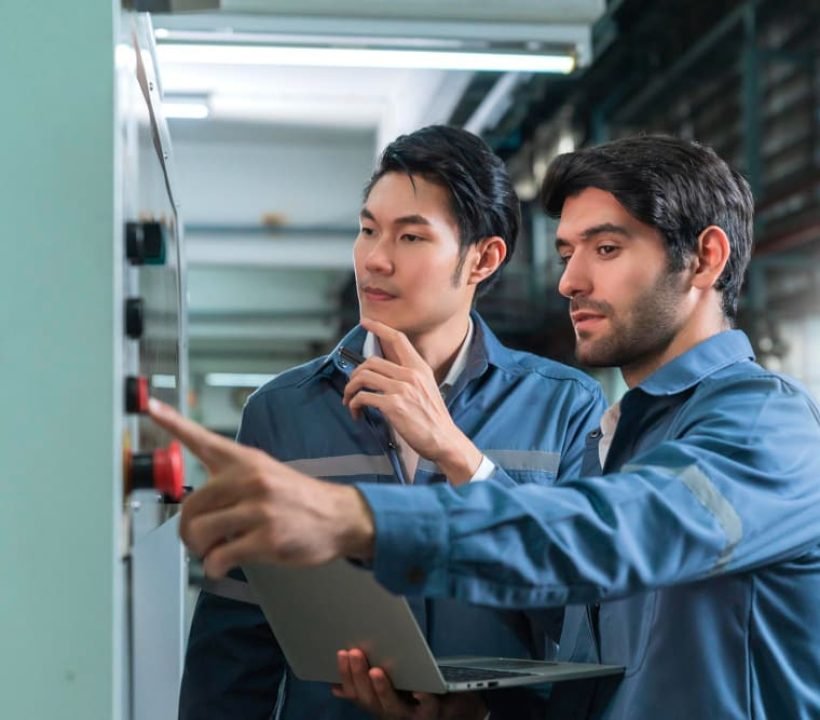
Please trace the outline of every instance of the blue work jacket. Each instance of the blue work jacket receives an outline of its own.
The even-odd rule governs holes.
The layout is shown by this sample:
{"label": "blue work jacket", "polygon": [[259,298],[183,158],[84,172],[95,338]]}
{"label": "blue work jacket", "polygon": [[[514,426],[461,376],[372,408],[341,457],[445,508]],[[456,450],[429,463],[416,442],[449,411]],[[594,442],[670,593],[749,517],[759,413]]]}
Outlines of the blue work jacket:
{"label": "blue work jacket", "polygon": [[[624,665],[626,674],[620,681],[556,684],[550,718],[605,718],[609,720],[690,720],[694,718],[794,720],[820,718],[820,413],[814,400],[796,382],[758,366],[744,333],[727,331],[711,337],[657,370],[622,398],[620,419],[603,470],[597,462],[598,431],[589,435],[586,469],[595,473],[578,479],[564,478],[553,487],[504,487],[496,483],[456,488],[417,488],[399,498],[379,486],[361,486],[376,520],[375,576],[395,592],[450,596],[497,607],[568,606],[561,643],[561,657]],[[415,529],[440,527],[438,535]]]}
{"label": "blue work jacket", "polygon": [[[489,458],[506,469],[499,482],[551,485],[561,476],[574,476],[579,472],[589,431],[595,428],[605,405],[599,386],[585,374],[554,362],[505,348],[474,312],[475,333],[464,370],[447,394],[446,402],[453,420]],[[367,417],[355,422],[340,400],[352,366],[338,351],[343,346],[361,353],[366,332],[358,326],[328,355],[281,374],[252,395],[245,408],[238,437],[242,443],[265,450],[283,462],[310,475],[341,483],[368,482],[390,487],[406,482],[388,427],[378,412],[367,411]],[[313,718],[350,720],[367,717],[354,704],[332,697],[329,685],[298,680],[289,670],[259,607],[203,590],[198,599],[188,643],[178,716],[184,720],[266,719],[271,717],[298,720]],[[435,655],[477,654],[543,658],[554,655],[554,639],[559,638],[562,613],[556,610],[525,612],[477,607],[449,599],[425,600],[417,596],[409,601]],[[507,704],[508,711],[497,717],[524,718],[534,705],[531,696],[498,690],[492,697]],[[417,487],[446,481],[432,462],[421,459],[412,482]]]}

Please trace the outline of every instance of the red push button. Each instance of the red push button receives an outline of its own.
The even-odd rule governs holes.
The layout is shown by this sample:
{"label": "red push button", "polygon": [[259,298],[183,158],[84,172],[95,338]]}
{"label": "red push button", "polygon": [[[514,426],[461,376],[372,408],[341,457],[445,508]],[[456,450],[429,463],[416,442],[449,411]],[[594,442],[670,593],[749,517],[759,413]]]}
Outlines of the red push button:
{"label": "red push button", "polygon": [[140,376],[130,376],[126,378],[125,393],[125,411],[132,414],[137,413],[142,414],[147,412],[149,397],[149,386],[147,378]]}
{"label": "red push button", "polygon": [[163,495],[175,503],[181,501],[184,493],[184,465],[181,446],[177,441],[172,441],[167,448],[159,448],[151,452],[133,454],[131,458],[130,469],[126,476],[130,479],[130,487],[126,490],[137,489],[152,489]]}
{"label": "red push button", "polygon": [[160,492],[172,499],[177,501],[181,500],[184,490],[184,465],[181,446],[179,442],[173,440],[166,449],[158,449],[154,451],[154,487]]}

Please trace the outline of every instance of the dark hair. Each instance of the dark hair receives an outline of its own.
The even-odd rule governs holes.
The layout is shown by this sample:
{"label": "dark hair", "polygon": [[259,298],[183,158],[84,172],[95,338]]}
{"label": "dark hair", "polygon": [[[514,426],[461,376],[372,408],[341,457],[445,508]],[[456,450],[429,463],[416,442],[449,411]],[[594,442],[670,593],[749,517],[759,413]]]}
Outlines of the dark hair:
{"label": "dark hair", "polygon": [[[487,237],[498,236],[505,241],[508,251],[502,267],[513,256],[520,223],[520,206],[504,163],[481,138],[463,129],[439,125],[432,125],[399,137],[386,147],[373,174],[365,187],[364,196],[366,200],[373,187],[385,174],[393,172],[406,173],[409,177],[418,176],[447,190],[451,204],[451,210],[458,224],[462,254],[470,246]],[[479,284],[478,292],[482,293],[491,287],[500,275],[500,269]]]}
{"label": "dark hair", "polygon": [[736,317],[738,296],[751,254],[753,239],[753,197],[747,181],[711,149],[698,143],[663,135],[643,135],[622,139],[560,155],[551,163],[542,188],[541,198],[546,212],[553,217],[559,217],[565,200],[590,187],[609,192],[638,220],[658,230],[665,239],[671,272],[682,271],[686,261],[697,249],[697,238],[706,227],[714,225],[724,230],[728,236],[731,250],[729,260],[714,288],[722,292],[723,311],[730,320]]}

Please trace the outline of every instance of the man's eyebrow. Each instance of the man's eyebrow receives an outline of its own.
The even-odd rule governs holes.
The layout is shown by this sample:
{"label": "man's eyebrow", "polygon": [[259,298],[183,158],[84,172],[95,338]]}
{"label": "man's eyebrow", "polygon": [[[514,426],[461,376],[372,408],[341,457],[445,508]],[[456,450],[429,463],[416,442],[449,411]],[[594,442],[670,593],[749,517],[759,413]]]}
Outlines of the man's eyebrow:
{"label": "man's eyebrow", "polygon": [[[396,218],[392,223],[396,225],[422,225],[431,226],[432,224],[427,218],[419,214],[412,214]],[[375,216],[364,206],[360,211],[360,218],[376,222]]]}
{"label": "man's eyebrow", "polygon": [[394,224],[399,225],[425,225],[430,226],[431,224],[427,218],[418,214],[413,214],[400,217],[394,220]]}
{"label": "man's eyebrow", "polygon": [[597,235],[606,233],[617,234],[627,237],[631,237],[631,234],[625,227],[611,223],[602,223],[602,224],[588,228],[581,233],[582,237],[587,239]]}
{"label": "man's eyebrow", "polygon": [[[629,239],[632,235],[625,227],[611,223],[603,223],[583,230],[580,234],[584,240],[588,240],[600,234],[617,234]],[[555,244],[556,249],[560,251],[562,248],[572,245],[569,241],[560,237],[556,237]]]}

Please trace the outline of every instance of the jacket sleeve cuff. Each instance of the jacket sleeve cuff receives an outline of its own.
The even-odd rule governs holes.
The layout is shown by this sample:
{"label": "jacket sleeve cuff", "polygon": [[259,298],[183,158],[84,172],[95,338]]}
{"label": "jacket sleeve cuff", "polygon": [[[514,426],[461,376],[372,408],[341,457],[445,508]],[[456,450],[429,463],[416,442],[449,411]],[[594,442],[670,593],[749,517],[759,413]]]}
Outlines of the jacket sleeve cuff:
{"label": "jacket sleeve cuff", "polygon": [[375,527],[374,550],[372,569],[377,580],[392,592],[405,595],[441,595],[446,587],[446,560],[448,553],[448,533],[445,510],[437,494],[447,487],[403,487],[372,484],[356,484],[357,488],[371,509]]}
{"label": "jacket sleeve cuff", "polygon": [[486,455],[482,455],[481,463],[469,481],[470,482],[476,482],[488,480],[492,477],[496,469],[495,465]]}

